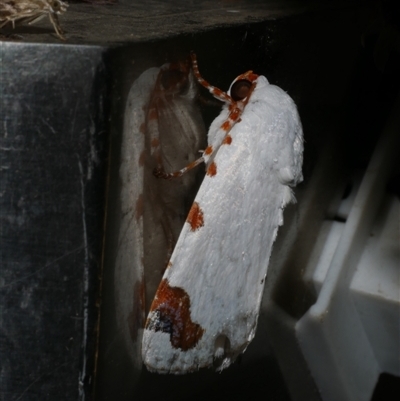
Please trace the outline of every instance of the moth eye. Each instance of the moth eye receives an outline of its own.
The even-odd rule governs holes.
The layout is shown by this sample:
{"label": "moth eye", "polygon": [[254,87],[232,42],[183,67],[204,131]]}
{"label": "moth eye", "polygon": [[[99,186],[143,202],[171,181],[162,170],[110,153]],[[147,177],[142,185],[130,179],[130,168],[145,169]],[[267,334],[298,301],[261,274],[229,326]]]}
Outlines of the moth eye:
{"label": "moth eye", "polygon": [[175,89],[175,88],[180,92],[181,92],[186,88],[187,82],[187,75],[183,72],[179,70],[175,69],[174,70],[170,70],[164,71],[162,73],[161,79],[161,83],[162,87],[166,90]]}
{"label": "moth eye", "polygon": [[252,85],[251,81],[246,80],[242,79],[244,80],[239,80],[234,83],[231,88],[231,96],[234,101],[237,101],[242,100],[247,97],[248,94]]}

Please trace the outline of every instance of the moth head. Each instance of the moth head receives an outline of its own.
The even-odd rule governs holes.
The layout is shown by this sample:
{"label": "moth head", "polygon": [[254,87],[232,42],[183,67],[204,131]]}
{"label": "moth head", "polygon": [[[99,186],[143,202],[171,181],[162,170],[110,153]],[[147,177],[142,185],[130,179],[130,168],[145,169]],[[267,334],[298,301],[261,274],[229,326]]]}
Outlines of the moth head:
{"label": "moth head", "polygon": [[232,83],[229,89],[228,93],[234,101],[242,101],[246,99],[251,93],[254,89],[257,83],[257,80],[259,76],[251,71],[247,71],[247,72],[238,76]]}

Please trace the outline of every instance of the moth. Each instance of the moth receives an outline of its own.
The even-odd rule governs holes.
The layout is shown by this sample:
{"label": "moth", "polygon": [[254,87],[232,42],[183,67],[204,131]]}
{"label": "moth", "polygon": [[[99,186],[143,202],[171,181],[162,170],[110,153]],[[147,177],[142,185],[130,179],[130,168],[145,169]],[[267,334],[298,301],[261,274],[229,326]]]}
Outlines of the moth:
{"label": "moth", "polygon": [[67,10],[68,4],[60,0],[0,0],[0,28],[4,27],[6,24],[11,23],[14,29],[16,23],[21,23],[34,24],[46,16],[48,16],[54,28],[55,32],[60,39],[65,40],[63,32],[59,23],[58,16]]}
{"label": "moth", "polygon": [[195,174],[189,174],[171,182],[159,180],[152,174],[153,170],[162,168],[173,170],[193,161],[198,157],[198,149],[205,146],[206,131],[197,102],[198,87],[188,60],[185,62],[169,63],[145,70],[132,84],[126,102],[121,148],[121,161],[119,175],[121,184],[120,189],[121,224],[119,229],[115,279],[117,313],[120,329],[123,334],[130,355],[137,356],[136,365],[142,366],[140,350],[142,333],[145,317],[145,298],[152,300],[184,223],[198,186]]}
{"label": "moth", "polygon": [[179,177],[204,161],[206,168],[206,175],[193,203],[147,317],[142,342],[142,358],[149,371],[180,374],[195,371],[204,367],[213,367],[218,371],[225,369],[245,350],[254,337],[271,251],[279,226],[283,224],[283,210],[288,203],[296,201],[291,188],[302,180],[303,140],[302,126],[295,103],[283,89],[269,83],[265,77],[249,71],[237,77],[226,93],[205,81],[199,73],[196,57],[192,54],[193,70],[198,82],[210,91],[214,97],[224,102],[223,109],[211,125],[208,134],[208,145],[200,158],[174,173],[160,169],[155,172],[159,177],[168,178]]}

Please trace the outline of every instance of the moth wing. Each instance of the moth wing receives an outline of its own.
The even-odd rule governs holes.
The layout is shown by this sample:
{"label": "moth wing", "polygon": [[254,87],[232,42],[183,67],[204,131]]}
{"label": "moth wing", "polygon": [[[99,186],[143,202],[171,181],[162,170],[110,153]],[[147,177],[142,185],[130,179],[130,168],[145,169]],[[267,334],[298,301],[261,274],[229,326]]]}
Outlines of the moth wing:
{"label": "moth wing", "polygon": [[291,189],[287,186],[301,180],[302,144],[301,124],[294,103],[284,91],[272,85],[260,85],[254,92],[239,121],[230,132],[231,144],[223,144],[214,158],[215,174],[206,176],[196,197],[152,306],[144,332],[142,353],[144,361],[148,368],[162,373],[184,373],[208,366],[224,369],[234,361],[238,354],[242,353],[254,337],[269,259],[278,228],[282,223],[282,210],[291,199]]}

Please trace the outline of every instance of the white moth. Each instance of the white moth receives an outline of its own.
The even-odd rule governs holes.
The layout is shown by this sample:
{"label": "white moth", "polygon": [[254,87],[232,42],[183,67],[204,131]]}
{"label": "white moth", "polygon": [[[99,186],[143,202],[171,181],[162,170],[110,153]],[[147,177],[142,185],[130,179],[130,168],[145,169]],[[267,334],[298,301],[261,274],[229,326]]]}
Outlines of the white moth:
{"label": "white moth", "polygon": [[202,161],[206,163],[207,173],[192,206],[150,310],[145,327],[142,344],[142,357],[149,371],[180,374],[211,366],[219,370],[227,368],[239,354],[244,352],[255,334],[266,274],[273,244],[279,227],[283,222],[283,209],[290,202],[295,201],[291,188],[302,180],[303,139],[301,123],[293,100],[280,88],[269,84],[265,76],[257,76],[250,71],[235,79],[227,93],[209,85],[199,74],[196,60],[193,54],[193,68],[198,81],[225,104],[220,115],[212,122],[208,135],[208,146],[199,160],[176,173],[158,173],[165,177],[178,176]]}
{"label": "white moth", "polygon": [[176,180],[170,181],[158,180],[152,173],[155,168],[176,169],[198,158],[198,150],[203,144],[206,134],[201,114],[197,106],[197,97],[198,87],[190,67],[190,63],[168,63],[158,68],[154,67],[146,70],[132,84],[127,98],[121,148],[121,162],[119,176],[121,183],[120,203],[121,213],[116,259],[116,269],[115,278],[117,317],[122,335],[129,351],[138,366],[142,366],[140,354],[141,338],[145,317],[145,298],[152,300],[171,255],[194,197],[195,175],[188,174]]}
{"label": "white moth", "polygon": [[60,39],[65,40],[63,33],[58,20],[58,16],[66,11],[68,4],[60,0],[0,0],[0,28],[4,27],[7,23],[11,23],[14,29],[16,23],[21,23],[34,24],[46,16],[48,16],[52,24],[57,35]]}

